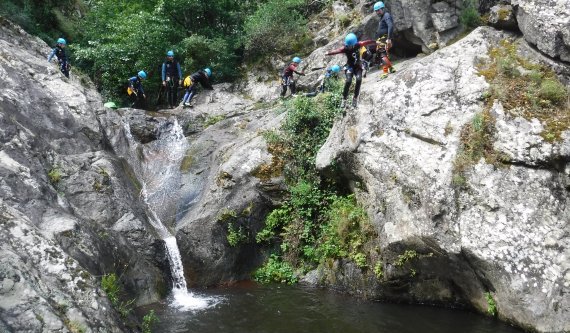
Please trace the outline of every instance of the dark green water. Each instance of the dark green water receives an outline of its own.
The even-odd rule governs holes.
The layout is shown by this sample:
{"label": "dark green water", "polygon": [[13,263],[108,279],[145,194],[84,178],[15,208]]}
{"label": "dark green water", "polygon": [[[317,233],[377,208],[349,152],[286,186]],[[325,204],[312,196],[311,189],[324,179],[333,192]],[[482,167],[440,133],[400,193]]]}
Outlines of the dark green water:
{"label": "dark green water", "polygon": [[323,290],[279,285],[271,286],[257,286],[252,283],[235,287],[196,292],[197,296],[215,298],[209,307],[199,310],[178,310],[167,304],[156,304],[143,310],[155,309],[160,321],[152,331],[156,333],[280,333],[308,333],[331,332],[354,333],[358,332],[403,333],[520,333],[521,331],[491,318],[469,312],[422,306],[387,304],[365,301]]}

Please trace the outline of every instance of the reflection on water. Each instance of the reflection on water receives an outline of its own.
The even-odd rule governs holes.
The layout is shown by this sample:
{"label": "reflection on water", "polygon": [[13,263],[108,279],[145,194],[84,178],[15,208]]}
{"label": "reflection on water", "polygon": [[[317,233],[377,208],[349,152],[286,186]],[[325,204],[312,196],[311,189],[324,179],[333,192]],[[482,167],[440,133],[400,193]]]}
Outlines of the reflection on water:
{"label": "reflection on water", "polygon": [[385,304],[361,300],[323,290],[284,285],[260,286],[250,283],[234,287],[203,291],[194,293],[194,297],[201,298],[209,305],[205,308],[189,310],[178,310],[166,304],[158,304],[142,309],[141,314],[153,308],[161,320],[152,331],[156,333],[230,333],[274,333],[331,332],[354,333],[358,332],[415,333],[518,333],[523,332],[491,318],[468,312],[423,306]]}

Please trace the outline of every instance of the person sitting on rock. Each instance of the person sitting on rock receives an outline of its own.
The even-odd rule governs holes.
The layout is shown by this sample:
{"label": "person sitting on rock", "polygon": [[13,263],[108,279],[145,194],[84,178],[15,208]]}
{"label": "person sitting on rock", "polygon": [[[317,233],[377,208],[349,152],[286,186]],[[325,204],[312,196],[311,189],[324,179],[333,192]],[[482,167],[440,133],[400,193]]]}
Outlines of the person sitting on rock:
{"label": "person sitting on rock", "polygon": [[204,88],[210,90],[214,89],[210,81],[210,76],[211,78],[212,73],[210,68],[205,68],[204,70],[200,70],[190,75],[184,79],[184,85],[187,89],[184,97],[182,102],[183,106],[190,106],[190,103],[196,92],[197,88],[197,82]]}
{"label": "person sitting on rock", "polygon": [[377,46],[376,55],[382,60],[383,70],[383,74],[381,74],[381,78],[385,78],[389,75],[387,74],[395,72],[389,59],[388,53],[392,46],[392,39],[394,27],[391,14],[386,11],[385,4],[381,1],[375,3],[373,8],[376,13],[380,16],[380,20],[376,35],[377,41]]}
{"label": "person sitting on rock", "polygon": [[58,38],[56,46],[52,50],[52,51],[48,57],[48,64],[52,59],[55,55],[57,57],[60,69],[66,78],[69,78],[70,65],[67,58],[65,50],[66,44],[66,40],[63,38]]}
{"label": "person sitting on rock", "polygon": [[178,87],[182,85],[182,73],[180,65],[174,58],[174,52],[171,50],[167,52],[167,57],[165,61],[162,66],[162,83],[166,90],[166,97],[169,108],[171,108],[177,105],[178,100]]}
{"label": "person sitting on rock", "polygon": [[147,77],[146,71],[140,70],[136,76],[132,77],[128,80],[128,87],[127,91],[132,103],[130,107],[135,108],[144,109],[146,102],[146,96],[143,89],[142,80],[145,80]]}
{"label": "person sitting on rock", "polygon": [[294,95],[296,92],[296,87],[295,82],[293,77],[294,73],[304,76],[306,73],[297,71],[298,66],[301,62],[301,59],[298,57],[294,57],[291,63],[284,68],[282,75],[282,81],[281,85],[282,85],[281,97],[285,96],[287,91],[287,87],[289,87],[291,91],[291,95]]}
{"label": "person sitting on rock", "polygon": [[340,107],[345,107],[347,104],[347,99],[350,87],[354,75],[356,81],[352,105],[353,107],[357,107],[357,102],[360,90],[362,79],[363,68],[359,50],[364,46],[375,44],[374,40],[359,41],[354,33],[349,33],[345,38],[345,46],[326,53],[326,55],[332,55],[344,53],[347,58],[347,62],[345,66],[345,75],[346,79],[343,92],[343,99]]}

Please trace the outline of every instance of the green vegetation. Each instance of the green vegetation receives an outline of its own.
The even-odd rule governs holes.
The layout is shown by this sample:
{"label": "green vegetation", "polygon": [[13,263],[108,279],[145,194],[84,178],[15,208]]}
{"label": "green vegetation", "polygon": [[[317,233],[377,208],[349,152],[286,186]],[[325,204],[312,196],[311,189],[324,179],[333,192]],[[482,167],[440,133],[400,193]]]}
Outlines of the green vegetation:
{"label": "green vegetation", "polygon": [[229,223],[228,226],[228,230],[227,239],[230,246],[234,247],[246,241],[247,241],[247,235],[245,230],[243,226],[238,226],[240,227],[235,226],[233,223]]}
{"label": "green vegetation", "polygon": [[418,253],[414,250],[406,250],[403,254],[399,255],[396,262],[395,263],[394,262],[395,266],[401,267],[405,265],[404,264],[416,258],[418,258]]}
{"label": "green vegetation", "polygon": [[487,313],[492,316],[496,316],[498,312],[497,309],[496,303],[491,293],[490,292],[486,292],[484,295],[487,301],[487,305],[488,305],[487,309]]}
{"label": "green vegetation", "polygon": [[207,127],[215,124],[225,119],[226,118],[222,115],[217,115],[219,116],[211,116],[204,122],[204,126]]}
{"label": "green vegetation", "polygon": [[262,283],[269,283],[273,282],[282,283],[293,284],[297,282],[298,278],[295,274],[293,269],[290,264],[281,260],[280,258],[275,255],[272,255],[264,266],[256,271],[254,275],[255,280]]}
{"label": "green vegetation", "polygon": [[481,18],[477,9],[477,0],[463,0],[463,8],[460,14],[460,22],[465,28],[470,29],[474,29],[482,23]]}
{"label": "green vegetation", "polygon": [[321,178],[315,167],[315,155],[324,142],[336,117],[343,113],[339,107],[341,82],[332,82],[333,90],[329,93],[321,94],[314,98],[299,97],[285,102],[281,111],[288,112],[281,130],[263,133],[274,159],[271,165],[266,165],[264,171],[267,175],[273,172],[282,173],[288,186],[289,195],[287,200],[267,216],[264,228],[256,234],[256,242],[268,244],[272,249],[277,249],[266,264],[255,273],[255,278],[262,282],[283,280],[288,283],[294,282],[295,271],[300,274],[335,259],[346,258],[363,270],[373,266],[374,259],[372,242],[375,232],[363,208],[358,204],[354,195],[347,195],[339,191],[334,179]]}
{"label": "green vegetation", "polygon": [[295,43],[302,39],[307,32],[306,27],[306,19],[302,12],[305,4],[305,0],[270,0],[260,4],[256,11],[246,19],[244,27],[245,35],[245,50],[248,55],[255,58],[275,52],[280,53],[288,53],[294,50]]}
{"label": "green vegetation", "polygon": [[64,323],[67,327],[71,333],[84,333],[87,331],[85,327],[80,323],[76,321],[71,321],[65,320]]}
{"label": "green vegetation", "polygon": [[377,262],[375,265],[373,270],[375,275],[378,280],[382,279],[384,274],[383,270],[383,266],[382,262]]}
{"label": "green vegetation", "polygon": [[102,275],[101,286],[114,308],[118,311],[122,318],[126,318],[130,314],[134,300],[123,301],[121,300],[123,292],[122,288],[119,283],[119,279],[115,273]]}
{"label": "green vegetation", "polygon": [[150,310],[143,318],[142,327],[142,333],[152,333],[152,327],[153,327],[155,323],[159,322],[159,319],[154,310]]}
{"label": "green vegetation", "polygon": [[465,172],[472,166],[477,164],[483,157],[488,164],[498,165],[501,160],[499,154],[494,150],[493,143],[493,138],[495,129],[494,124],[494,119],[488,110],[475,115],[471,122],[464,126],[461,132],[460,139],[461,144],[453,165],[454,165],[452,182],[454,186],[461,188],[466,186],[466,181]]}
{"label": "green vegetation", "polygon": [[0,16],[8,18],[21,26],[30,33],[39,36],[51,46],[55,46],[55,40],[61,36],[68,41],[68,51],[75,69],[80,69],[90,77],[107,100],[125,101],[127,79],[143,69],[149,74],[144,84],[148,100],[154,103],[161,84],[160,71],[167,50],[173,50],[186,75],[206,66],[212,68],[215,81],[233,81],[243,76],[242,71],[249,69],[242,63],[255,64],[273,55],[308,54],[313,46],[306,23],[311,15],[331,3],[327,1],[287,0],[243,1],[239,0],[141,0],[137,1],[123,0],[47,0],[43,1],[21,0],[5,0],[0,7]]}
{"label": "green vegetation", "polygon": [[55,186],[61,181],[62,175],[61,171],[59,168],[55,167],[48,172],[48,178],[50,182],[53,186]]}
{"label": "green vegetation", "polygon": [[488,109],[494,100],[499,100],[507,112],[514,116],[521,116],[529,120],[533,118],[540,120],[544,127],[542,137],[549,142],[559,141],[561,133],[570,127],[570,109],[569,94],[566,88],[558,79],[551,69],[545,66],[533,63],[518,55],[516,45],[504,39],[498,47],[491,49],[489,53],[490,61],[479,66],[479,73],[484,76],[491,86],[488,96]]}

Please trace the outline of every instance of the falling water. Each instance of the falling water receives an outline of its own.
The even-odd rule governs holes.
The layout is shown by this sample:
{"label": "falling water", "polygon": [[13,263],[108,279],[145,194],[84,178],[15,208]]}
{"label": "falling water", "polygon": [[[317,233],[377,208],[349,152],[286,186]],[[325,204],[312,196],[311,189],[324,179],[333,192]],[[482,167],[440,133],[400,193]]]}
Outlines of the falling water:
{"label": "falling water", "polygon": [[147,212],[149,222],[162,240],[164,240],[172,278],[172,306],[178,308],[186,310],[194,310],[206,308],[216,303],[218,298],[212,297],[200,297],[188,291],[185,279],[181,257],[176,238],[163,223],[153,207],[162,207],[168,200],[172,200],[172,194],[176,189],[180,175],[178,170],[180,162],[184,156],[187,148],[187,143],[181,127],[175,118],[169,134],[161,133],[161,138],[151,145],[143,146],[144,156],[161,156],[148,161],[142,161],[137,156],[136,149],[140,144],[133,139],[128,122],[124,122],[124,132],[127,139],[129,148],[126,156],[142,185],[140,196]]}

